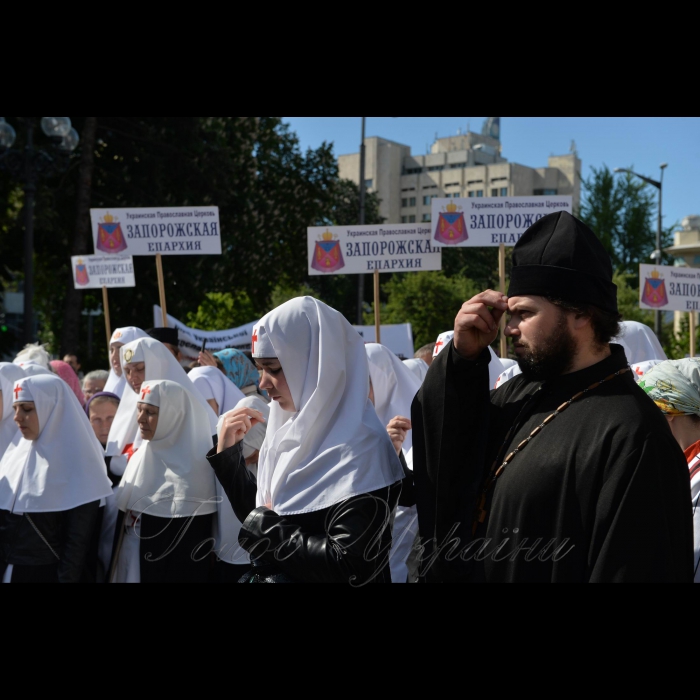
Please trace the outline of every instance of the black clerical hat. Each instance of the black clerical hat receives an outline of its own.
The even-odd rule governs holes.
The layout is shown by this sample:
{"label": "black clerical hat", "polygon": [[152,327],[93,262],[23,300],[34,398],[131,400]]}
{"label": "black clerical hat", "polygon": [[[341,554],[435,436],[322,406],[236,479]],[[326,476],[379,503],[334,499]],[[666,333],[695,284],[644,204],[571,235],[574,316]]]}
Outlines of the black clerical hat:
{"label": "black clerical hat", "polygon": [[178,330],[174,328],[152,328],[146,332],[149,336],[163,343],[169,344],[175,347],[179,347],[179,337]]}
{"label": "black clerical hat", "polygon": [[582,222],[564,211],[549,214],[538,221],[525,232],[513,250],[513,268],[508,296],[547,296],[575,303],[590,304],[612,313],[618,313],[616,285],[612,282],[613,270],[609,255],[596,235]]}

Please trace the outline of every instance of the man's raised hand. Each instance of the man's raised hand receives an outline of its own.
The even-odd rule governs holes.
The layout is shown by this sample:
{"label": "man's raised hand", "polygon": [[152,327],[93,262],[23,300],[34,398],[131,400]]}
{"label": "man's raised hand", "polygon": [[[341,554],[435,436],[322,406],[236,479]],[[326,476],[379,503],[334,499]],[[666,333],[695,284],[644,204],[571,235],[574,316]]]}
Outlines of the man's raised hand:
{"label": "man's raised hand", "polygon": [[491,290],[486,290],[465,303],[456,318],[454,345],[458,353],[466,359],[471,360],[476,360],[484,349],[491,345],[495,340],[498,334],[501,318],[508,308],[507,297],[501,293]]}

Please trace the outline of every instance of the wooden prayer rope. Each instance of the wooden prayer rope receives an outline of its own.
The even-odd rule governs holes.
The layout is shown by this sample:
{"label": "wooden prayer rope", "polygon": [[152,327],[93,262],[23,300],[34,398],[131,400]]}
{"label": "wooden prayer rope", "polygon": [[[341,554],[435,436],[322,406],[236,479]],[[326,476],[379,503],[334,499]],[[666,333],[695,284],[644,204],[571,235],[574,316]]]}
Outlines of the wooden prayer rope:
{"label": "wooden prayer rope", "polygon": [[[473,526],[473,535],[475,535],[479,525],[484,523],[488,514],[485,508],[489,491],[518,453],[522,451],[548,425],[559,415],[567,409],[573,403],[598,388],[604,383],[631,370],[629,366],[595,383],[563,404],[559,408],[532,431],[528,438],[521,442],[515,450],[508,455],[499,467],[497,461],[493,465],[484,486]],[[515,423],[507,435],[502,447],[508,444],[516,427]]]}

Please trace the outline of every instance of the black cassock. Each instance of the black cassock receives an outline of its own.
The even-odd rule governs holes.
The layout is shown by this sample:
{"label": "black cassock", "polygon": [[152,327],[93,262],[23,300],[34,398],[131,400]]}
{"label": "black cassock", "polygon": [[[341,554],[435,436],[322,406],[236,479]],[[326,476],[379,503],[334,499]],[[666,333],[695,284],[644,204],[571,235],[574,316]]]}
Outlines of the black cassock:
{"label": "black cassock", "polygon": [[[421,582],[693,582],[693,533],[688,464],[662,413],[638,386],[630,372],[617,376],[570,405],[517,454],[487,495],[485,522],[472,531],[486,476],[497,459],[500,465],[548,416],[581,391],[628,365],[622,346],[611,345],[612,355],[595,366],[541,383],[517,376],[495,391],[489,392],[488,349],[474,363],[461,357],[451,343],[437,356],[413,405],[414,472],[420,531],[424,546],[420,570]],[[513,425],[517,426],[506,446],[504,442]]]}

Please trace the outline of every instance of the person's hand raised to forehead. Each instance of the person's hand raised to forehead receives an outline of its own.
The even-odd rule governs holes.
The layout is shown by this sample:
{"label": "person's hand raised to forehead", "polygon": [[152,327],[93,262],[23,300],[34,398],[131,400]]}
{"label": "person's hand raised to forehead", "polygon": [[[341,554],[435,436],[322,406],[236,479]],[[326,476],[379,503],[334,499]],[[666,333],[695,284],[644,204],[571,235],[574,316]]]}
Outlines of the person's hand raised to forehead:
{"label": "person's hand raised to forehead", "polygon": [[500,320],[508,308],[508,298],[500,292],[492,290],[487,290],[472,298],[463,305],[455,320],[455,329],[454,346],[458,353],[467,360],[476,360],[485,348],[489,347],[495,340],[498,335]]}

